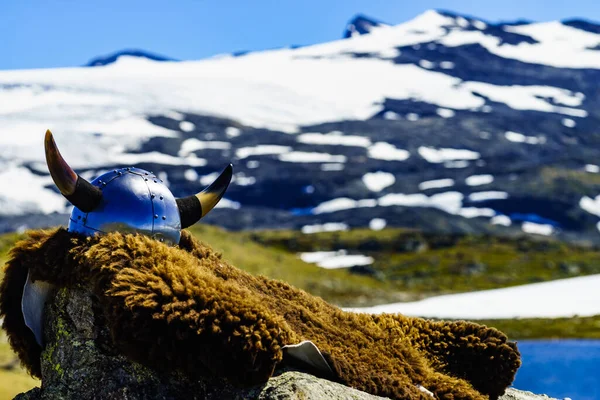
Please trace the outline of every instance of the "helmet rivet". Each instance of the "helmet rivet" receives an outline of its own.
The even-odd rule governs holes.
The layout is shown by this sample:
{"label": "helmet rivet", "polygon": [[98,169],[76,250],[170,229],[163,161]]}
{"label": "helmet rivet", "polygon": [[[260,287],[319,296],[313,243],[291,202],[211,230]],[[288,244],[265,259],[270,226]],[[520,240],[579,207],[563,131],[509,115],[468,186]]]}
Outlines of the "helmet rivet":
{"label": "helmet rivet", "polygon": [[154,183],[157,183],[157,180],[155,178]]}
{"label": "helmet rivet", "polygon": [[127,166],[126,171],[130,171],[131,169],[132,168],[128,167]]}
{"label": "helmet rivet", "polygon": [[166,220],[166,216],[163,216],[162,219],[165,220]]}
{"label": "helmet rivet", "polygon": [[162,195],[158,198],[161,200],[163,200],[163,196]]}
{"label": "helmet rivet", "polygon": [[143,180],[148,181],[148,179],[146,178]]}
{"label": "helmet rivet", "polygon": [[145,175],[148,175],[148,172],[145,172]]}
{"label": "helmet rivet", "polygon": [[158,218],[158,214],[155,214],[154,217],[156,220]]}
{"label": "helmet rivet", "polygon": [[121,176],[122,174],[121,170],[120,172],[119,170],[117,173],[118,176]]}
{"label": "helmet rivet", "polygon": [[155,198],[155,194],[151,194],[151,197],[152,199]]}

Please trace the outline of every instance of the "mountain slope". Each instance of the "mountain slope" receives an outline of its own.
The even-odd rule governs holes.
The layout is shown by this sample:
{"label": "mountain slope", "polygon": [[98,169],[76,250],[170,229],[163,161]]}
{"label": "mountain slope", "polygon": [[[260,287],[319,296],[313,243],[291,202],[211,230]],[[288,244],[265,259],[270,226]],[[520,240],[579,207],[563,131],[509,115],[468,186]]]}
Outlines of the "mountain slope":
{"label": "mountain slope", "polygon": [[138,57],[122,56],[114,63],[102,67],[0,72],[0,124],[3,128],[0,182],[11,189],[0,194],[1,229],[44,223],[47,214],[68,212],[65,201],[54,190],[44,164],[41,141],[44,130],[51,127],[66,158],[82,175],[90,178],[115,166],[134,165],[161,172],[177,196],[195,192],[229,161],[235,163],[236,177],[222,205],[229,210],[217,210],[206,219],[232,229],[275,227],[301,228],[310,231],[372,225],[405,226],[445,232],[487,232],[512,235],[522,231],[574,240],[597,241],[600,210],[600,142],[599,123],[600,37],[593,22],[492,23],[447,12],[429,11],[405,23],[393,27],[362,17],[354,19],[347,39],[305,47],[217,57],[193,62],[162,63]]}

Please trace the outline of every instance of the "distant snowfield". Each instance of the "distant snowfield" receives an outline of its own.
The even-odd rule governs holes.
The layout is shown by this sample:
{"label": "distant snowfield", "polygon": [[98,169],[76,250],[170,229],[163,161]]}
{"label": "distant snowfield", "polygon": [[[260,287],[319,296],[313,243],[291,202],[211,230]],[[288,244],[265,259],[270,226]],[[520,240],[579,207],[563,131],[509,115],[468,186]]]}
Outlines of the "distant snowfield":
{"label": "distant snowfield", "polygon": [[432,297],[417,302],[396,303],[364,308],[347,308],[348,311],[372,313],[401,313],[405,315],[435,318],[460,319],[497,319],[520,318],[558,318],[563,317],[600,315],[600,275],[587,276],[519,286],[507,288]]}
{"label": "distant snowfield", "polygon": [[[193,156],[194,151],[203,149],[228,150],[227,142],[193,140],[185,142],[178,157],[157,153],[139,155],[130,153],[144,141],[156,136],[175,137],[179,132],[154,125],[146,119],[153,115],[165,115],[177,120],[179,131],[192,132],[196,126],[185,118],[185,112],[226,117],[249,126],[269,128],[295,134],[304,126],[343,120],[366,120],[381,112],[386,99],[422,101],[436,106],[439,115],[449,119],[459,110],[489,112],[488,100],[516,109],[564,114],[567,126],[576,126],[575,118],[587,117],[586,111],[580,108],[585,96],[559,87],[541,86],[503,86],[482,82],[464,81],[450,75],[454,66],[450,61],[439,62],[442,72],[430,69],[436,65],[394,64],[393,58],[399,54],[398,47],[435,42],[450,46],[478,43],[499,56],[520,61],[575,68],[600,68],[600,51],[590,49],[600,43],[600,36],[556,23],[542,23],[504,28],[534,38],[540,43],[511,45],[486,31],[486,24],[480,21],[467,22],[477,30],[465,30],[464,19],[447,17],[429,10],[409,22],[396,26],[380,26],[370,34],[307,47],[257,52],[238,57],[228,55],[188,62],[159,62],[133,57],[120,57],[116,63],[101,67],[0,71],[0,143],[3,158],[14,163],[3,173],[6,181],[23,180],[33,194],[30,199],[15,195],[0,197],[1,205],[16,201],[26,202],[29,211],[53,212],[63,208],[55,193],[44,188],[46,180],[24,175],[20,169],[24,165],[44,165],[43,136],[46,129],[51,129],[64,156],[74,168],[104,168],[119,163],[151,162],[188,167],[204,166],[207,161]],[[404,161],[412,154],[387,142],[372,143],[367,137],[314,133],[297,134],[299,143],[366,147],[369,157],[387,161]],[[337,154],[298,152],[287,146],[264,145],[235,150],[239,159],[271,153],[284,162],[323,163],[322,170],[343,169],[346,157]],[[441,163],[448,168],[464,168],[480,154],[464,149],[439,149],[422,146],[418,153],[430,163]],[[532,143],[533,138],[513,135],[507,139]],[[228,127],[227,137],[240,136],[240,128]],[[380,57],[353,57],[354,53],[370,53]],[[419,119],[419,115],[410,112],[406,117],[410,122]],[[388,119],[399,115],[387,114]]]}

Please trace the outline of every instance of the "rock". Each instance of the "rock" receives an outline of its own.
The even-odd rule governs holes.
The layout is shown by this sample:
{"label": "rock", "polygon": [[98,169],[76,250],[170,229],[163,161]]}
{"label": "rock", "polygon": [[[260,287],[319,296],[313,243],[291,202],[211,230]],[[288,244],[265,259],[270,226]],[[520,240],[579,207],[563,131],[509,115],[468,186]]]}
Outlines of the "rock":
{"label": "rock", "polygon": [[[84,288],[58,290],[46,307],[46,317],[44,334],[46,346],[41,356],[42,376],[42,388],[35,388],[14,398],[24,400],[87,399],[133,400],[142,399],[192,399],[319,400],[335,400],[339,399],[374,400],[382,398],[287,367],[281,370],[266,383],[248,388],[237,387],[220,378],[208,377],[198,380],[190,380],[180,373],[162,373],[132,361],[121,355],[111,344],[108,330],[102,322],[103,318],[95,304],[93,296]],[[509,389],[503,400],[533,400],[543,398],[530,393]]]}
{"label": "rock", "polygon": [[508,388],[505,394],[501,396],[499,400],[556,400],[555,398],[551,398],[546,395],[538,395],[531,392],[518,390],[513,388]]}

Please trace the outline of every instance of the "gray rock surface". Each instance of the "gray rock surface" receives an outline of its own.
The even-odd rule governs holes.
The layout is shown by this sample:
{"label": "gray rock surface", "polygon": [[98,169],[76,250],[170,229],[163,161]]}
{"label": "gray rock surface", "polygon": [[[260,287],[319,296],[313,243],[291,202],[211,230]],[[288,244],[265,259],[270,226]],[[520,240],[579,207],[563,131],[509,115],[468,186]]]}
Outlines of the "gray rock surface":
{"label": "gray rock surface", "polygon": [[[83,289],[59,290],[46,307],[45,338],[46,345],[41,357],[42,367],[42,388],[36,388],[17,396],[18,400],[93,399],[129,400],[146,399],[206,399],[309,400],[375,400],[380,398],[300,371],[288,369],[282,371],[264,384],[249,388],[238,388],[224,380],[212,377],[192,382],[180,373],[163,374],[132,361],[121,355],[110,345],[109,334],[101,322],[101,317],[89,292]],[[550,398],[510,389],[502,400],[533,400]]]}

